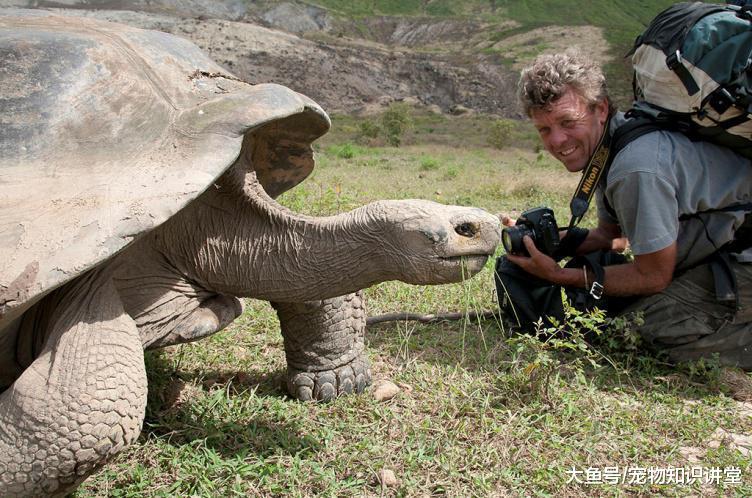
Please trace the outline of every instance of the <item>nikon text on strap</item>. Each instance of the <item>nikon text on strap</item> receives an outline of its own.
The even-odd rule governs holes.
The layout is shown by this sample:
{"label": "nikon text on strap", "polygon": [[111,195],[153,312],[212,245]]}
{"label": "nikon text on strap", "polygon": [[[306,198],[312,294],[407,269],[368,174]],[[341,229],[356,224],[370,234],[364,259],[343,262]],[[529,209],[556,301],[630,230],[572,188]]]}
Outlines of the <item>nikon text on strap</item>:
{"label": "nikon text on strap", "polygon": [[595,151],[592,155],[583,173],[582,177],[570,203],[571,217],[568,229],[571,229],[579,223],[587,211],[598,184],[603,174],[608,168],[610,156],[610,146],[611,138],[609,130],[610,126],[610,117],[606,123],[598,145]]}

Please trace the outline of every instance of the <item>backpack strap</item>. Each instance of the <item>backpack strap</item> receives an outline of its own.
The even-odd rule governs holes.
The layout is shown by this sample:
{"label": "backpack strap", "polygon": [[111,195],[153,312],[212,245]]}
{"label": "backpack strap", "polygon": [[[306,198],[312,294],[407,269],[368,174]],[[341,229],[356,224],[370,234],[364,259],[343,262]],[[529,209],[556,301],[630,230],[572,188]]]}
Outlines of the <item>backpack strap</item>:
{"label": "backpack strap", "polygon": [[683,60],[680,52],[677,48],[675,52],[666,57],[666,64],[669,69],[675,73],[684,86],[689,96],[695,95],[700,89],[692,75],[683,63]]}
{"label": "backpack strap", "polygon": [[[667,129],[652,118],[642,115],[637,112],[629,111],[626,116],[632,118],[612,132],[610,152],[606,166],[606,174],[613,160],[618,153],[631,142],[641,136],[654,131]],[[614,218],[617,217],[615,211],[604,194],[603,198],[605,210]]]}

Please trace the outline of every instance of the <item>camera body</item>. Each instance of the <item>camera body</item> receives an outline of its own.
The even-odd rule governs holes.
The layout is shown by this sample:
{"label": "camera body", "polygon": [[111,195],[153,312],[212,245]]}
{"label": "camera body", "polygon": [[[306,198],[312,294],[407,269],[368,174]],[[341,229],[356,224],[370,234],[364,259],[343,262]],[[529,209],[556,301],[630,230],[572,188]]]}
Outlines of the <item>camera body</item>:
{"label": "camera body", "polygon": [[545,254],[553,257],[560,244],[559,231],[553,211],[546,207],[538,207],[523,212],[516,222],[515,226],[504,228],[502,232],[502,242],[506,251],[511,254],[529,256],[528,252],[524,245],[523,240],[525,235],[529,235],[539,250]]}

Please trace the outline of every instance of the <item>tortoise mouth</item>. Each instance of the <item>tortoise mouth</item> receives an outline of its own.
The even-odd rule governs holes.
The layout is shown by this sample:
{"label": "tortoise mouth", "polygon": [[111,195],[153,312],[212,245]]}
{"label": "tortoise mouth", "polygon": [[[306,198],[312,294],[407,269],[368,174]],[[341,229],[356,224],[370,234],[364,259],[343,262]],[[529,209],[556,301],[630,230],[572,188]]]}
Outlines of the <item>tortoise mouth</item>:
{"label": "tortoise mouth", "polygon": [[489,254],[470,254],[466,255],[443,257],[440,259],[455,266],[465,265],[466,268],[472,271],[479,271],[484,267],[490,256]]}

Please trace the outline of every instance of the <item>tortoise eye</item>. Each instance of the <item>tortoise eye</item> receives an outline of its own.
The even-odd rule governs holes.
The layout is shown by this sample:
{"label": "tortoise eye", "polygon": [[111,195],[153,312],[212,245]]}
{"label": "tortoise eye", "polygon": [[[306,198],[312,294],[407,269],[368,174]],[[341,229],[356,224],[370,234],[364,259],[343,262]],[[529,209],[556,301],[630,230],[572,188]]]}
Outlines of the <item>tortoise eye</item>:
{"label": "tortoise eye", "polygon": [[476,227],[471,223],[461,223],[455,227],[455,232],[460,235],[466,237],[473,237],[476,233]]}

